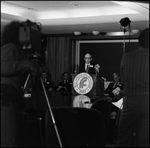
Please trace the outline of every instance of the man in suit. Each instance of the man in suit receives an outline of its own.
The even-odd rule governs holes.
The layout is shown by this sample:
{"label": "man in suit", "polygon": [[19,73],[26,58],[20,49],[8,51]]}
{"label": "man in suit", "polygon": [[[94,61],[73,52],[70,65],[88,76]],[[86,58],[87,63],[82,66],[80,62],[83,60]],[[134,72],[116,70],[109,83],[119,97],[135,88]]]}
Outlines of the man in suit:
{"label": "man in suit", "polygon": [[66,72],[64,72],[61,77],[62,79],[63,80],[59,82],[56,87],[56,90],[62,92],[63,94],[67,94],[67,95],[71,94],[72,86],[72,84],[70,78],[70,73]]}
{"label": "man in suit", "polygon": [[44,83],[44,85],[46,89],[46,91],[50,92],[54,90],[54,88],[53,84],[51,80],[48,80],[48,77],[46,72],[43,72],[42,75],[42,79]]}
{"label": "man in suit", "polygon": [[97,78],[96,86],[97,90],[96,91],[98,95],[99,93],[99,96],[103,97],[104,95],[104,81],[106,81],[106,78],[104,78],[100,70],[100,66],[101,65],[92,63],[92,57],[90,53],[86,53],[84,57],[85,64],[84,66],[84,70],[83,68],[82,72],[85,72],[89,74],[96,74]]}
{"label": "man in suit", "polygon": [[120,78],[118,74],[119,73],[113,73],[113,76],[114,82],[109,84],[108,88],[105,90],[105,93],[109,95],[113,100],[113,101],[117,101],[123,97],[123,84],[120,80]]}
{"label": "man in suit", "polygon": [[89,74],[95,74],[99,76],[102,80],[106,80],[106,78],[104,78],[100,70],[100,65],[98,64],[94,64],[90,61],[92,61],[92,57],[90,53],[86,53],[84,57],[85,63],[84,69],[85,67],[84,72],[87,72]]}

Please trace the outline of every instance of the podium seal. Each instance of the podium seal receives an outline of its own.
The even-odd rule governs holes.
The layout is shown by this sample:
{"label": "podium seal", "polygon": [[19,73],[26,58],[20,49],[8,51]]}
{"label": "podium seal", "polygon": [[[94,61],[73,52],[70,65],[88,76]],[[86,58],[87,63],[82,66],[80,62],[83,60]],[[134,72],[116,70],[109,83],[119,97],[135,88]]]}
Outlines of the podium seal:
{"label": "podium seal", "polygon": [[93,87],[93,80],[91,76],[87,73],[81,73],[79,74],[75,77],[73,82],[73,86],[75,90],[78,94],[86,94],[90,92]]}

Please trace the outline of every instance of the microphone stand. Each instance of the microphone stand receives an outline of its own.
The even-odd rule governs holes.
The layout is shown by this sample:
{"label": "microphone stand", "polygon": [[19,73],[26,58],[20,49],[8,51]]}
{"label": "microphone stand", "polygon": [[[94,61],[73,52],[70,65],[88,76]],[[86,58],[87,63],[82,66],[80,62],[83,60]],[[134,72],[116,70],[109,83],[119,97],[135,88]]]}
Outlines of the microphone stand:
{"label": "microphone stand", "polygon": [[[96,75],[99,79],[101,83],[102,82],[103,83],[103,87],[104,87],[104,80],[102,80],[102,77],[100,77],[96,69],[95,71]],[[104,96],[104,93],[103,93],[99,91],[100,94]],[[98,83],[95,84],[98,85]],[[103,89],[104,89],[105,88],[103,88]]]}
{"label": "microphone stand", "polygon": [[123,28],[124,36],[123,49],[123,53],[124,55],[126,51],[125,50],[125,34],[126,30],[127,29]]}

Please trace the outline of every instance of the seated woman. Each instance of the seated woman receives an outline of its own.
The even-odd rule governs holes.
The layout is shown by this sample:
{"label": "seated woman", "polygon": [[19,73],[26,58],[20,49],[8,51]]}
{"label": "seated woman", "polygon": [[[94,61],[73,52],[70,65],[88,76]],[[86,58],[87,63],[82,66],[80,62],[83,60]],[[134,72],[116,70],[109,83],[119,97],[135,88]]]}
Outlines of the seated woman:
{"label": "seated woman", "polygon": [[109,95],[112,99],[112,101],[116,101],[122,98],[123,96],[123,84],[120,80],[120,78],[118,74],[119,73],[114,73],[113,76],[114,82],[109,84],[108,88],[105,90],[106,95],[107,94],[109,94]]}
{"label": "seated woman", "polygon": [[68,72],[64,72],[61,77],[62,79],[62,81],[57,84],[56,89],[58,91],[62,92],[63,94],[67,94],[67,95],[71,94],[72,86],[71,79],[70,78],[70,74]]}

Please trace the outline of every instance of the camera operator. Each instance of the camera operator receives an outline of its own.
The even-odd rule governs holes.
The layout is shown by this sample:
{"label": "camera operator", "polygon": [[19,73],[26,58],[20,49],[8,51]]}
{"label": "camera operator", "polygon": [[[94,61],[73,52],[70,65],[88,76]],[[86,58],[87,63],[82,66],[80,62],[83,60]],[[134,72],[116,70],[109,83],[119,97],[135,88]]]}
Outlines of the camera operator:
{"label": "camera operator", "polygon": [[21,101],[21,96],[18,95],[20,91],[21,86],[21,77],[23,73],[23,71],[30,70],[33,76],[34,75],[36,74],[39,67],[39,65],[36,61],[32,61],[23,58],[21,44],[20,46],[19,33],[19,28],[21,24],[21,22],[17,21],[12,21],[4,27],[4,29],[2,33],[2,37],[1,58],[1,147],[16,147],[17,145],[17,116],[19,112],[18,108],[19,104],[19,98]]}

